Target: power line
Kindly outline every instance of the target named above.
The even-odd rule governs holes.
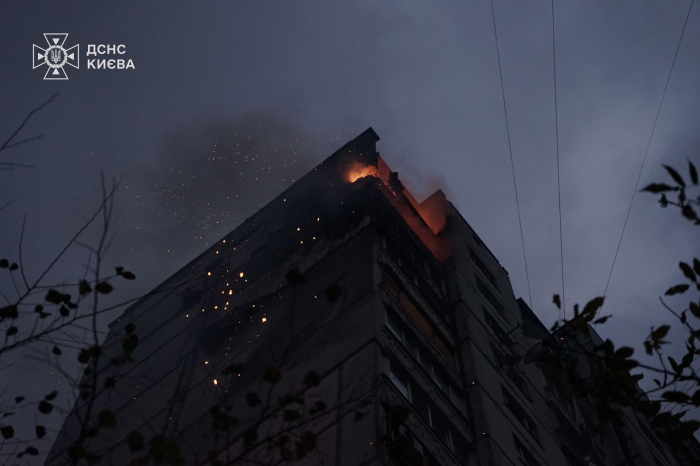
[[[528,290],[530,305],[532,309],[532,301],[530,283],[525,248],[519,201],[512,150],[507,109],[504,88],[497,31],[496,24],[493,0],[491,0],[492,17],[497,54],[498,66],[505,120],[510,158],[515,195],[516,206],[517,208],[520,233]]]
[[[606,296],[608,288],[614,268],[621,244],[634,200],[639,184],[645,163],[655,131],[661,110],[669,84],[684,34],[694,2],[694,0],[691,0],[679,40],[675,52],[665,85],[661,100],[659,104],[652,129],[640,168],[632,196],[625,219],[616,249],[614,257],[607,280],[603,296]]]
[[[560,244],[561,279],[562,285],[562,301],[563,317],[566,318],[565,287],[564,272],[563,249],[562,219],[561,206],[560,168],[559,155],[558,119],[557,83],[556,68],[556,56],[555,31],[554,0],[551,0],[552,32],[553,67],[554,93],[555,121],[556,147],[557,175],[558,202],[559,222]]]

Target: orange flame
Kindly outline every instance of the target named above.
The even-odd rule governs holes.
[[[372,165],[364,165],[358,162],[356,162],[348,169],[347,174],[348,181],[353,183],[359,179],[369,176],[379,177],[379,175],[377,167]]]
[[[362,178],[370,176],[379,178],[393,196],[390,201],[413,230],[438,260],[442,261],[451,255],[451,248],[446,238],[436,236],[446,227],[447,201],[442,191],[438,191],[420,204],[407,189],[401,190],[402,196],[398,195],[394,190],[394,186],[390,180],[391,170],[379,157],[377,166],[365,164],[357,161],[352,164],[347,171],[347,178],[349,182],[353,183]]]

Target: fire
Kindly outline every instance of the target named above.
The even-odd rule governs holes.
[[[364,165],[356,161],[348,170],[347,175],[348,180],[353,183],[359,179],[369,176],[379,177],[379,175],[377,167],[372,165]]]
[[[354,182],[364,177],[371,176],[379,178],[387,189],[387,197],[413,230],[438,260],[443,261],[451,254],[451,248],[446,238],[438,236],[444,229],[447,224],[446,220],[449,204],[443,192],[439,190],[422,202],[418,202],[413,196],[403,185],[382,159],[378,157],[376,166],[363,163],[356,161],[352,163],[347,171],[347,177],[350,182]]]

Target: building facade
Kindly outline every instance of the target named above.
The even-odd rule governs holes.
[[[164,449],[163,464],[275,464],[291,459],[314,465],[467,465],[586,466],[619,465],[670,466],[683,464],[654,433],[646,420],[630,413],[629,423],[619,433],[597,423],[588,406],[551,381],[537,364],[512,357],[526,354],[549,333],[523,301],[514,297],[507,272],[440,190],[419,204],[375,150],[379,137],[370,129],[351,141],[249,219],[130,308],[113,323],[99,353],[97,376],[84,377],[84,385],[96,379],[94,392],[79,400],[66,420],[47,460],[48,465],[70,464],[75,455],[104,464],[128,464],[141,455],[144,464]],[[106,411],[114,415],[115,423],[90,431],[90,418]],[[124,358],[125,343],[132,335],[139,337],[135,349]],[[135,434],[146,441],[143,449],[133,443]]]

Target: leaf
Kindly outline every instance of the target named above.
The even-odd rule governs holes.
[[[8,440],[14,437],[14,428],[11,426],[5,426],[1,428],[0,427],[0,432],[5,440]]]
[[[689,285],[685,284],[681,284],[672,287],[668,289],[665,293],[665,295],[670,296],[677,294],[681,294],[688,290],[689,286]]]
[[[698,173],[696,168],[693,163],[689,160],[688,159],[689,167],[689,172],[691,180],[693,184],[698,184]]]
[[[22,456],[19,455],[29,454],[28,455],[32,456],[36,456],[39,454],[39,450],[37,448],[30,446],[28,446],[22,454],[21,452],[18,456],[18,458]]]
[[[244,434],[244,444],[246,448],[252,446],[254,442],[258,440],[258,434],[257,430],[252,429],[248,429]]]
[[[697,281],[695,273],[694,273],[692,268],[687,263],[681,262],[680,261],[679,266],[683,272],[684,276],[686,277],[690,280],[694,282],[696,282]]]
[[[121,275],[123,273],[124,269],[123,267],[119,266],[117,267],[115,267],[116,273],[116,275]]]
[[[656,329],[651,332],[651,339],[657,341],[663,339],[666,335],[670,329],[670,325],[662,325]]]
[[[329,302],[333,302],[337,301],[340,297],[342,293],[342,288],[337,284],[336,283],[329,285],[329,286],[326,290],[326,295]]]
[[[694,357],[694,352],[690,352],[685,355],[684,355],[680,364],[684,367],[688,367],[692,364]]]
[[[293,422],[298,420],[302,417],[301,416],[298,410],[289,409],[285,409],[284,411],[283,409],[283,419],[287,422]]]
[[[131,334],[135,331],[136,327],[133,323],[130,323],[125,326],[125,330],[126,334]]]
[[[6,259],[0,259],[0,268],[8,268],[9,264],[9,261]]]
[[[59,310],[59,314],[60,313],[62,317],[68,317],[70,313],[69,309],[64,305],[62,305]]]
[[[667,358],[670,364],[674,371],[675,372],[678,374],[682,373],[683,369],[683,368],[679,366],[675,359],[669,356],[668,358]]]
[[[689,309],[691,312],[695,317],[700,319],[700,305],[699,307],[697,303],[691,302],[689,304]]]
[[[46,429],[45,427],[41,425],[37,425],[35,428],[36,435],[38,439],[39,439],[43,438],[46,434]]]
[[[107,282],[101,282],[96,285],[95,286],[95,290],[100,293],[105,294],[106,294],[110,293],[113,289],[112,285],[111,285]]]
[[[657,194],[660,193],[669,191],[673,191],[672,187],[666,184],[662,183],[652,183],[647,186],[640,191],[645,191]]]
[[[224,375],[233,374],[240,375],[241,372],[243,367],[242,364],[231,364],[222,371],[223,376]]]
[[[630,347],[621,347],[616,351],[614,355],[615,359],[627,359],[633,355],[634,351],[634,349]]]
[[[604,324],[608,319],[612,317],[612,315],[606,315],[608,316],[604,316],[598,319],[593,322],[595,324]]]
[[[697,275],[700,275],[700,261],[696,258],[694,258],[693,261],[693,266],[694,270]]]
[[[276,384],[280,381],[281,375],[279,369],[275,368],[268,368],[263,374],[263,380],[264,380],[272,384]]]
[[[317,435],[310,431],[306,431],[301,435],[300,440],[296,442],[296,459],[300,460],[306,457],[310,453],[311,453],[316,446],[317,442]]]
[[[108,429],[116,427],[116,419],[115,414],[108,410],[105,410],[98,414],[98,425],[103,428],[108,428]]]
[[[55,390],[50,393],[51,394],[46,395],[44,399],[48,401],[52,401],[53,400],[57,397],[58,393],[59,392]]]
[[[558,307],[556,308],[561,309],[561,300],[559,295],[558,294],[554,294],[553,297],[553,303]]]
[[[313,407],[309,410],[309,414],[313,415],[317,413],[322,412],[326,409],[326,403],[322,401],[319,400],[315,402],[314,407]]]
[[[127,443],[131,451],[134,452],[142,450],[145,446],[145,441],[143,437],[140,433],[136,432],[131,432],[127,437]]]
[[[150,444],[149,454],[153,459],[155,464],[159,464],[165,462],[170,465],[175,466],[184,465],[184,460],[182,457],[178,444],[172,441],[167,440],[163,437],[157,435],[151,438]]]
[[[43,414],[49,414],[53,409],[53,405],[47,401],[43,400],[39,403],[38,408],[38,410]]]
[[[61,293],[54,289],[50,289],[47,293],[45,300],[51,303],[55,304],[59,304],[63,302],[65,298],[63,293]]]
[[[592,320],[592,319],[599,308],[603,305],[605,297],[596,297],[587,303],[582,311],[582,315],[591,317],[586,320]]]
[[[668,391],[663,393],[662,398],[670,402],[681,403],[686,403],[691,399],[688,395],[683,392],[675,391]]]
[[[85,280],[81,280],[79,283],[79,291],[80,295],[84,295],[89,293],[93,290],[92,289],[91,285]]]
[[[122,347],[123,351],[126,356],[130,356],[133,351],[134,351],[138,344],[139,340],[138,336],[132,333],[128,334],[124,341],[123,340]]]
[[[90,350],[84,348],[83,350],[82,348],[78,356],[78,361],[83,364],[87,364],[90,360],[91,354]]]
[[[298,268],[293,268],[288,271],[285,277],[286,281],[293,285],[303,284],[307,282],[307,278],[300,272]]]
[[[126,271],[121,274],[121,276],[125,279],[129,280],[133,280],[136,278],[134,274],[132,272]]]
[[[12,263],[9,268],[10,271],[13,271],[18,269],[18,264],[16,263]]]
[[[8,318],[11,319],[16,319],[18,316],[18,307],[15,305],[9,305],[0,309],[0,319]]]
[[[25,398],[26,397],[20,396],[16,397],[15,396],[14,402],[18,404],[22,402]]]
[[[685,187],[685,183],[683,179],[678,173],[675,169],[667,165],[663,165],[663,166],[671,176],[677,184],[683,187]]]
[[[62,353],[61,349],[59,347],[55,346],[54,346],[52,350],[52,353],[56,355],[61,355]]]
[[[304,379],[304,384],[311,387],[315,387],[319,385],[321,381],[321,377],[315,372],[311,371],[306,374],[306,375]]]
[[[16,326],[12,326],[7,329],[6,334],[8,336],[14,335],[18,332],[18,328]]]
[[[697,216],[696,212],[694,210],[690,204],[688,203],[683,206],[682,211],[683,216],[690,220],[696,220]]]
[[[247,393],[245,397],[247,402],[250,407],[254,407],[259,406],[262,402],[262,401],[257,394],[258,393],[254,393],[250,392],[252,393]]]

